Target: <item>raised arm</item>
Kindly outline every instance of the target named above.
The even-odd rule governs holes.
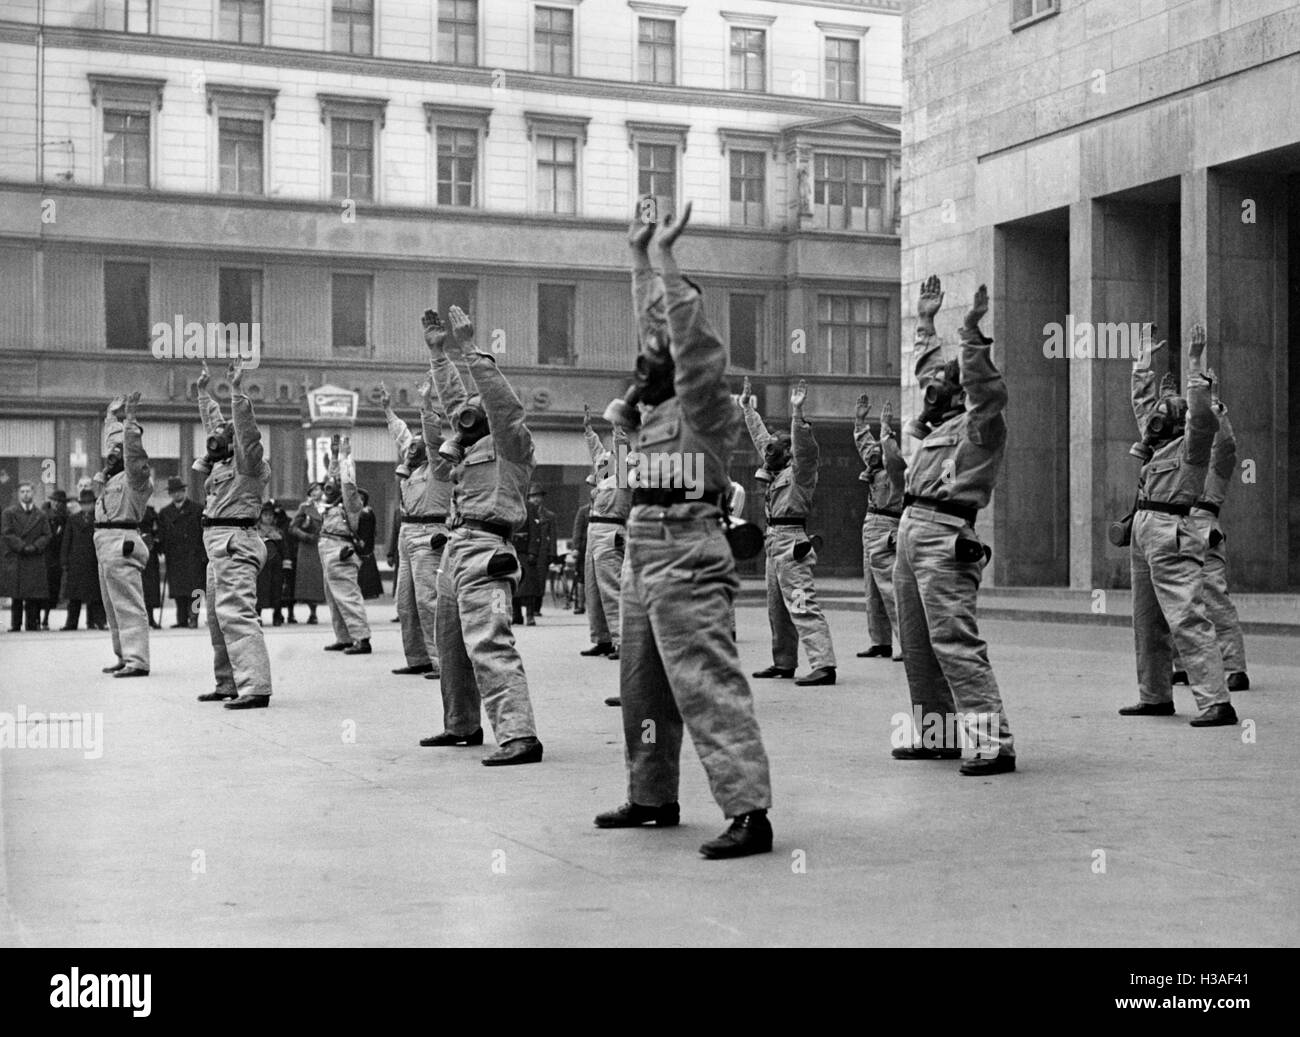
[[[103,422],[101,437],[101,457],[107,457],[111,449],[110,436],[117,431],[122,421],[124,410],[125,398],[119,395],[114,397],[108,405]]]
[[[237,360],[230,365],[227,376],[232,388],[231,402],[234,431],[233,451],[236,469],[242,476],[262,477],[265,466],[264,448],[259,428],[256,421],[251,400],[242,389],[243,367]]]
[[[858,398],[855,410],[854,433],[854,441],[861,459],[863,463],[869,465],[869,456],[877,445],[877,441],[871,431],[869,423],[870,405],[869,395],[863,393]]]
[[[1157,380],[1152,365],[1152,360],[1155,353],[1165,346],[1165,341],[1153,343],[1154,325],[1145,325],[1141,347],[1132,367],[1131,386],[1132,405],[1140,436],[1144,434],[1147,420],[1158,402]]]
[[[765,425],[753,404],[750,379],[746,376],[743,382],[741,397],[741,406],[742,414],[752,442],[760,458],[764,458],[766,445],[774,438]]]
[[[198,406],[200,414],[206,433],[211,435],[216,433],[224,421],[219,405],[209,394],[207,390],[211,376],[205,360],[196,383]]]
[[[992,361],[990,348],[993,340],[984,336],[979,325],[988,308],[987,287],[980,285],[961,330],[960,381],[966,396],[968,417],[966,434],[971,441],[988,449],[995,449],[1005,440],[1006,428],[1002,413],[1007,403],[1008,395],[1004,378]]]
[[[384,382],[380,383],[380,403],[385,415],[387,427],[396,445],[399,457],[404,456],[412,440],[413,436],[407,423],[396,415],[391,406],[391,396]]]
[[[330,474],[338,479],[341,492],[341,500],[350,522],[355,532],[355,521],[362,511],[364,504],[357,490],[355,463],[351,455],[350,438],[344,435],[341,439],[339,456],[332,460]]]
[[[1189,361],[1188,367],[1189,373],[1186,395],[1188,407],[1185,446],[1187,463],[1196,466],[1209,465],[1215,436],[1219,426],[1219,420],[1211,405],[1211,383],[1201,366],[1207,338],[1204,326],[1198,323],[1193,329],[1188,355]]]
[[[900,449],[896,430],[893,425],[892,404],[887,400],[882,408],[880,426],[880,436],[882,459],[886,470],[894,479],[901,479],[906,471],[907,463]]]
[[[632,254],[632,294],[638,329],[638,341],[644,345],[649,335],[662,332],[666,327],[668,319],[666,291],[663,279],[654,268],[649,258],[648,247],[656,228],[656,223],[641,219],[642,210],[640,201],[630,227],[628,238]]]
[[[791,424],[791,450],[793,477],[796,485],[807,492],[812,492],[816,487],[819,464],[819,452],[812,425],[805,420],[803,409],[807,392],[806,382],[802,378],[791,394],[792,419]]]
[[[146,491],[151,485],[151,474],[148,457],[142,442],[142,429],[136,417],[136,410],[141,394],[137,391],[127,396],[123,425],[123,459],[128,483],[133,490]]]

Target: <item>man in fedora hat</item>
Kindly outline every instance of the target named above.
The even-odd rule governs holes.
[[[196,590],[205,587],[207,558],[203,545],[202,508],[188,497],[188,486],[184,479],[174,476],[168,478],[167,489],[172,502],[159,511],[157,521],[159,552],[166,560],[169,595],[174,600],[176,619],[173,628],[196,626],[197,616],[191,612]]]
[[[20,630],[25,616],[27,631],[39,630],[41,607],[47,595],[47,576],[45,568],[44,553],[51,536],[47,512],[34,506],[34,487],[29,481],[18,485],[18,503],[8,506],[0,515],[0,595],[12,598],[11,633]]]
[[[61,552],[63,535],[69,516],[68,499],[65,491],[56,487],[48,497],[43,507],[50,525],[51,538],[45,549],[45,562],[47,577],[47,593],[41,620],[41,629],[49,629],[49,613],[61,600],[62,569]]]
[[[87,611],[87,629],[106,630],[106,616],[103,604],[94,539],[95,532],[93,516],[96,500],[93,490],[87,486],[79,490],[78,511],[69,515],[61,547],[61,565],[63,573],[62,593],[67,600],[67,616],[63,630],[77,630],[84,601]]]

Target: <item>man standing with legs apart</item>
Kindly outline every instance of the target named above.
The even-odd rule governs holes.
[[[869,503],[862,530],[864,572],[867,594],[868,626],[872,644],[868,650],[858,653],[858,657],[867,658],[878,657],[902,659],[901,649],[893,656],[893,645],[899,645],[897,613],[893,585],[893,570],[896,557],[897,530],[902,513],[906,464],[901,454],[893,425],[892,408],[887,400],[881,411],[879,442],[871,433],[869,423],[869,397],[864,394],[859,397],[855,414],[854,442],[867,469],[859,477],[869,485]]]
[[[455,305],[449,312],[451,335],[433,310],[425,311],[423,322],[435,385],[444,411],[450,416],[456,434],[438,452],[454,464],[453,520],[439,575],[438,646],[441,663],[445,731],[420,741],[426,747],[482,745],[481,710],[487,711],[499,749],[481,761],[488,767],[542,762],[543,746],[536,734],[526,675],[510,627],[512,591],[519,577],[519,562],[511,543],[512,534],[526,519],[525,495],[535,463],[533,442],[521,401],[498,369],[494,356],[474,347],[472,321]],[[469,395],[448,353],[465,358],[475,395]]]
[[[1202,596],[1207,545],[1205,525],[1190,518],[1190,509],[1203,493],[1219,421],[1211,407],[1211,383],[1201,368],[1207,338],[1204,326],[1196,324],[1189,345],[1186,397],[1158,394],[1150,359],[1165,343],[1143,349],[1132,370],[1132,403],[1142,440],[1131,450],[1144,461],[1139,480],[1139,496],[1131,533],[1133,617],[1140,702],[1120,710],[1121,715],[1166,716],[1175,713],[1171,682],[1171,640],[1182,662],[1201,714],[1189,722],[1196,727],[1236,725],[1237,719],[1226,685],[1223,659]]]
[[[432,375],[418,386],[421,426],[418,437],[393,411],[387,387],[382,387],[381,400],[390,430],[402,459],[396,470],[399,482],[399,527],[397,535],[398,567],[396,605],[401,627],[406,666],[392,671],[400,675],[424,674],[430,679],[440,678],[436,630],[438,571],[447,534],[447,524],[452,492],[450,463],[435,452],[442,442],[443,416],[433,406]]]
[[[1006,385],[990,356],[991,339],[984,338],[979,325],[988,308],[987,289],[980,285],[962,329],[960,359],[946,362],[932,322],[944,298],[938,277],[930,277],[923,286],[918,312],[916,378],[924,394],[924,408],[907,430],[919,441],[908,466],[903,517],[899,526],[894,585],[901,642],[912,705],[928,734],[934,724],[943,732],[939,745],[900,746],[892,751],[895,759],[947,759],[960,757],[959,730],[977,750],[977,757],[962,763],[963,775],[993,775],[1015,770],[1015,749],[996,681],[976,621],[976,603],[983,570],[990,556],[974,529],[978,511],[988,504],[1006,445]]]
[[[689,202],[679,218],[665,224],[658,237],[663,277],[652,268],[646,249],[656,225],[634,221],[629,231],[640,344],[635,387],[606,411],[608,420],[634,428],[638,420],[633,404],[643,407],[636,449],[644,454],[697,459],[695,486],[660,478],[657,489],[634,490],[623,573],[621,691],[628,779],[628,803],[594,819],[597,827],[673,826],[679,822],[678,799],[683,728],[688,729],[707,774],[712,794],[731,824],[725,833],[699,847],[705,858],[722,859],[772,851],[772,830],[767,814],[771,801],[768,761],[731,632],[731,607],[740,587],[725,531],[723,507],[730,485],[726,467],[739,435],[739,420],[724,377],[729,353],[707,322],[699,289],[680,273],[671,248],[690,218]]]
[[[766,484],[765,509],[767,524],[765,539],[767,605],[773,645],[773,665],[752,675],[759,678],[794,677],[800,642],[804,647],[812,671],[794,682],[802,686],[836,684],[836,660],[827,621],[816,599],[813,576],[816,554],[805,529],[818,477],[819,450],[811,426],[802,416],[807,387],[802,378],[791,395],[792,419],[790,433],[770,434],[754,406],[748,377],[743,384],[741,404],[750,435],[763,464],[755,476]]]
[[[370,629],[358,577],[361,561],[357,551],[357,523],[364,505],[356,485],[355,464],[351,457],[350,439],[344,436],[331,456],[329,474],[324,486],[324,499],[327,505],[323,518],[318,547],[324,578],[324,590],[332,621],[335,642],[325,647],[324,651],[340,651],[348,655],[371,654]]]
[[[604,656],[618,660],[620,648],[620,582],[625,549],[626,522],[631,509],[632,494],[625,472],[617,472],[621,445],[626,444],[626,433],[615,427],[610,450],[606,448],[591,424],[589,411],[584,404],[584,437],[591,457],[596,484],[588,521],[585,578],[589,599],[589,623],[593,647],[579,654],[590,656]]]
[[[204,548],[208,558],[206,581],[206,617],[214,655],[215,690],[197,697],[201,701],[233,700],[225,703],[227,709],[267,708],[272,691],[269,659],[256,607],[258,575],[266,561],[266,546],[255,529],[271,476],[250,399],[242,390],[243,369],[237,360],[228,367],[227,376],[231,389],[232,421],[225,421],[216,402],[205,391],[211,377],[205,364],[198,381],[199,407],[207,433],[206,454],[194,462],[193,469],[205,477],[206,500],[202,520]]]
[[[150,467],[142,442],[142,430],[134,413],[141,394],[133,391],[124,402],[120,396],[110,403],[104,425],[103,450],[107,459],[103,473],[104,489],[95,507],[95,541],[102,595],[117,663],[103,670],[119,678],[148,676],[150,668],[148,621],[144,598],[143,575],[149,552],[139,528],[154,487]]]

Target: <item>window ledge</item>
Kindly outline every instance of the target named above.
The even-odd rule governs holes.
[[[1014,33],[1050,18],[1057,16],[1060,12],[1058,8],[1037,13],[1011,24],[1010,30]]]

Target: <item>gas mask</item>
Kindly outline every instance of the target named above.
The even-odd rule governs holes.
[[[439,454],[454,464],[461,463],[468,448],[489,434],[489,428],[486,414],[483,409],[481,397],[476,395],[469,398],[456,414],[454,421],[456,428],[454,435],[439,446]]]
[[[921,411],[906,427],[906,432],[914,438],[923,439],[936,427],[960,413],[964,406],[964,392],[960,383],[960,366],[956,359],[949,361],[941,367],[924,377],[923,403]]]
[[[1138,458],[1144,463],[1149,462],[1158,448],[1184,434],[1187,411],[1187,403],[1184,397],[1171,394],[1161,398],[1147,421],[1141,441],[1133,444],[1130,448],[1130,454]]]
[[[331,505],[339,503],[342,498],[341,484],[333,478],[329,478],[323,485],[323,498],[326,503]]]
[[[758,481],[767,484],[772,483],[780,472],[791,464],[791,439],[788,433],[779,433],[768,442],[764,449],[764,465],[756,470],[755,477]]]
[[[216,432],[208,436],[206,440],[206,461],[210,467],[233,456],[234,427],[228,422],[222,424]]]
[[[124,470],[124,464],[123,451],[121,445],[114,445],[110,450],[106,458],[103,471],[106,479],[111,478]]]
[[[640,412],[637,406],[654,407],[675,395],[675,366],[667,339],[666,327],[648,332],[636,361],[633,385],[628,389],[623,398],[612,401],[605,410],[603,417],[612,424],[627,429],[637,429],[640,424]]]
[[[883,452],[881,447],[877,444],[869,449],[867,453],[866,460],[867,472],[873,474],[883,469]]]
[[[408,446],[401,461],[395,469],[396,475],[403,479],[408,478],[417,469],[427,462],[427,450],[424,440],[420,437],[415,437]]]

